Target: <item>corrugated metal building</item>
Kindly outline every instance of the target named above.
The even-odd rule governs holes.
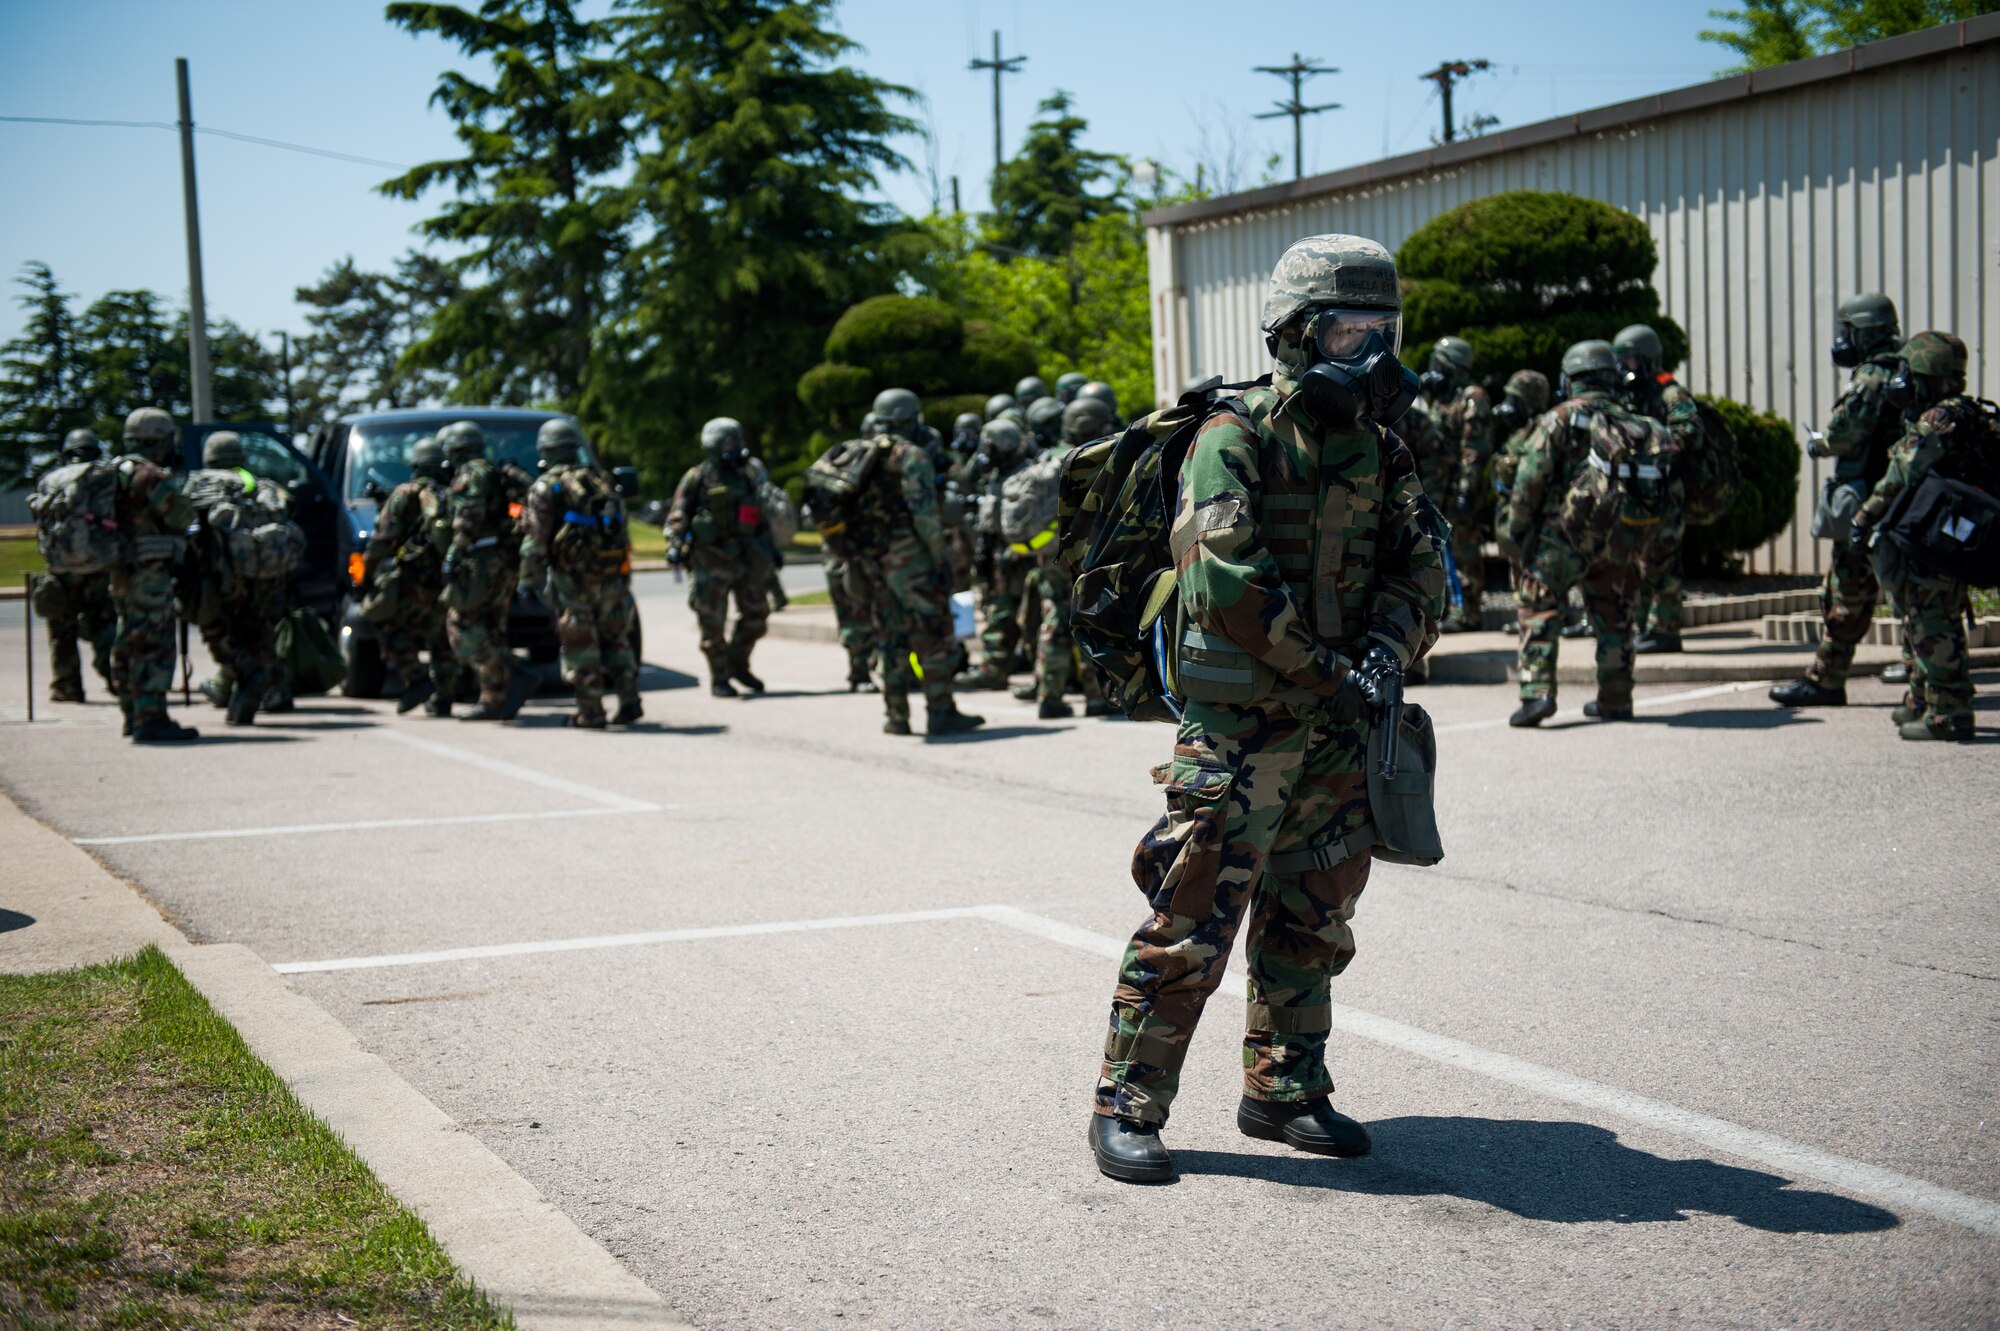
[[[1835,307],[1855,291],[1882,289],[1897,302],[1906,332],[1934,326],[1958,332],[1971,345],[1970,388],[1981,397],[2000,395],[2000,29],[1998,14],[1260,190],[1147,213],[1157,391],[1166,398],[1193,374],[1246,378],[1268,367],[1257,319],[1265,281],[1278,255],[1299,236],[1334,230],[1371,236],[1394,249],[1431,216],[1467,200],[1510,189],[1565,190],[1609,202],[1646,220],[1659,247],[1658,287],[1665,311],[1686,328],[1693,346],[1679,377],[1696,390],[1745,401],[1797,423],[1822,422],[1845,377],[1829,360]],[[1828,549],[1806,533],[1820,464],[1803,467],[1797,521],[1753,562],[1761,569],[1819,571]]]

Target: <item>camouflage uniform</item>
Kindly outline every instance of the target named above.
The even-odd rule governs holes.
[[[1971,682],[1964,616],[1968,601],[1967,585],[1908,566],[1900,586],[1903,647],[1912,664],[1905,707],[1935,734],[1942,735],[1961,727],[1969,732],[1973,719]],[[1925,410],[1892,449],[1884,472],[1857,515],[1857,529],[1874,529],[1899,494],[1935,470],[1945,475],[1990,484],[1989,476],[2000,474],[2000,457],[1980,459],[1980,408],[1976,400],[1960,394]],[[1877,539],[1877,557],[1893,566],[1907,563],[1880,548],[1884,543]],[[1866,554],[1866,542],[1852,543]]]
[[[449,609],[448,636],[459,665],[476,672],[483,707],[502,708],[515,665],[507,643],[508,615],[515,587],[518,529],[513,510],[518,481],[486,457],[475,457],[457,464],[449,491],[452,535],[446,561],[455,567],[443,595]]]
[[[535,595],[546,585],[555,613],[564,669],[574,685],[577,725],[601,726],[604,721],[603,698],[607,692],[621,701],[621,718],[632,718],[638,710],[637,661],[631,642],[635,609],[630,593],[628,544],[621,564],[610,563],[608,548],[600,556],[579,542],[575,556],[557,538],[573,521],[571,505],[582,475],[594,472],[605,488],[612,486],[607,475],[578,461],[548,466],[531,487],[524,505],[519,588]],[[616,540],[625,539],[621,525]]]
[[[1858,481],[1872,489],[1888,471],[1890,450],[1904,434],[1900,409],[1887,391],[1899,361],[1893,350],[1873,356],[1855,369],[1848,388],[1834,407],[1825,431],[1825,443],[1837,459],[1834,478],[1840,482]],[[1836,542],[1822,592],[1823,633],[1805,677],[1824,688],[1843,688],[1857,647],[1869,630],[1878,594],[1888,592],[1894,612],[1896,588],[1882,589],[1870,553],[1851,540]]]
[[[1565,600],[1571,587],[1580,588],[1596,641],[1597,692],[1600,705],[1630,707],[1633,695],[1634,609],[1638,592],[1638,569],[1603,558],[1587,560],[1563,532],[1559,514],[1566,494],[1591,455],[1591,433],[1574,419],[1594,412],[1625,414],[1608,388],[1576,386],[1571,396],[1543,416],[1523,444],[1509,502],[1501,523],[1503,546],[1518,554],[1522,571],[1519,592],[1519,696],[1525,701],[1555,698],[1559,633]]]
[[[885,450],[875,469],[877,490],[869,530],[860,538],[865,550],[846,563],[848,593],[858,605],[868,606],[880,652],[885,709],[890,726],[907,729],[910,720],[909,691],[919,682],[932,718],[954,711],[953,670],[956,642],[951,630],[949,553],[938,509],[936,480],[927,451],[919,444],[884,433],[875,437],[873,446]],[[922,677],[913,679],[912,656]]]
[[[871,685],[871,665],[877,650],[869,608],[851,595],[846,561],[827,555],[823,561],[823,568],[836,618],[839,640],[848,658],[848,683],[852,689]]]
[[[1684,625],[1684,593],[1682,563],[1682,531],[1656,551],[1639,571],[1640,602],[1635,622],[1640,631],[1678,637]],[[1655,390],[1643,400],[1626,402],[1627,407],[1666,425],[1681,446],[1684,456],[1692,456],[1705,446],[1705,433],[1695,395],[1666,373],[1657,374]]]
[[[204,642],[219,671],[214,686],[219,697],[228,698],[241,689],[250,696],[231,713],[235,723],[259,702],[277,678],[279,664],[276,641],[277,627],[287,608],[288,579],[233,576],[214,559],[213,552],[204,552],[211,560],[210,577],[219,590],[215,617],[198,625]],[[246,470],[209,466],[188,475],[183,489],[198,512],[206,512],[225,497],[246,497],[265,487],[266,497],[277,494],[273,481],[259,481]]]
[[[1451,507],[1439,507],[1451,517],[1453,559],[1462,592],[1459,621],[1478,628],[1485,589],[1483,546],[1489,535],[1488,523],[1481,520],[1482,499],[1489,491],[1489,467],[1493,449],[1491,401],[1485,389],[1473,383],[1460,388],[1437,412],[1443,455],[1452,463],[1450,475],[1444,479]]]
[[[1187,702],[1166,784],[1167,811],[1135,849],[1132,875],[1153,908],[1123,955],[1096,1098],[1098,1114],[1157,1126],[1167,1119],[1193,1027],[1220,979],[1246,909],[1249,994],[1243,1053],[1245,1092],[1252,1100],[1294,1102],[1328,1094],[1329,984],[1355,954],[1350,922],[1370,869],[1365,723],[1341,723],[1325,708],[1371,643],[1386,647],[1405,667],[1431,646],[1444,605],[1443,558],[1426,525],[1415,462],[1393,434],[1364,427],[1321,431],[1289,398],[1298,386],[1281,372],[1271,389],[1253,390],[1243,399],[1252,421],[1224,411],[1204,425],[1183,464],[1173,536],[1183,611],[1200,630],[1251,653],[1281,677],[1278,695],[1242,706]]]
[[[446,706],[457,696],[460,668],[450,643],[447,608],[442,603],[441,551],[437,542],[446,535],[433,529],[433,524],[447,524],[450,499],[444,482],[437,477],[418,474],[392,491],[379,511],[364,554],[364,578],[394,598],[390,617],[377,623],[384,661],[406,690],[414,686],[425,671],[423,654],[428,652],[428,675],[435,698]],[[393,590],[380,587],[387,578],[395,580]]]
[[[725,682],[733,675],[748,672],[752,648],[766,634],[770,612],[768,590],[773,572],[768,538],[758,539],[764,525],[756,485],[747,468],[724,466],[710,457],[688,470],[676,488],[666,526],[670,543],[687,540],[691,583],[690,604],[700,627],[700,645],[714,681]],[[726,635],[728,607],[733,594],[737,612],[734,630]]]
[[[117,617],[110,590],[110,572],[85,574],[42,574],[35,579],[33,604],[48,633],[51,674],[50,697],[53,702],[83,702],[85,695],[79,637],[91,645],[93,668],[109,687],[111,676],[110,657],[116,634]]]
[[[1024,452],[1021,457],[1003,466],[989,467],[980,478],[982,491],[992,502],[982,503],[979,536],[988,554],[977,584],[978,611],[981,624],[979,674],[990,687],[1002,687],[1023,644],[1022,613],[1028,593],[1028,575],[1035,565],[1035,557],[1013,551],[999,535],[998,520],[999,493],[1006,479],[1031,461],[1034,454]],[[1013,420],[1015,413],[1002,413],[997,419]]]
[[[185,550],[185,534],[195,515],[178,478],[142,455],[130,454],[118,459],[121,526],[136,540],[133,558],[111,570],[108,589],[118,618],[111,654],[111,685],[127,718],[134,726],[167,719],[166,699],[172,683],[176,645],[174,560]]]

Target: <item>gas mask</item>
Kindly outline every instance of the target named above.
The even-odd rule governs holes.
[[[1831,358],[1836,368],[1851,369],[1861,364],[1865,358],[1863,351],[1853,338],[1851,325],[1842,322],[1837,327],[1831,350]]]
[[[1451,382],[1449,375],[1433,366],[1417,377],[1420,391],[1426,399],[1435,402],[1440,400],[1450,392]]]
[[[1528,414],[1522,403],[1512,396],[1505,396],[1500,403],[1493,408],[1492,415],[1495,435],[1502,438],[1518,431],[1527,423]]]
[[[725,444],[717,451],[717,457],[720,464],[731,469],[741,468],[747,461],[749,456],[747,448],[740,440]]]
[[[1401,364],[1396,354],[1401,332],[1400,313],[1389,310],[1330,307],[1319,311],[1306,324],[1304,348],[1310,365],[1298,379],[1308,409],[1325,424],[1346,429],[1365,419],[1389,427],[1409,409],[1419,392],[1418,377]]]
[[[1906,415],[1923,410],[1931,403],[1933,397],[1929,377],[1914,372],[1906,361],[1899,360],[1886,389],[1887,398]]]

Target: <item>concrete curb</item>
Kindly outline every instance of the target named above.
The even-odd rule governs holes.
[[[46,972],[109,961],[156,943],[256,1054],[364,1161],[388,1190],[422,1219],[461,1271],[499,1306],[510,1308],[523,1331],[621,1331],[632,1327],[685,1328],[660,1297],[537,1192],[532,1185],[356,1040],[342,1024],[243,945],[193,945],[130,887],[77,847],[0,794],[0,860],[10,867],[0,904],[30,920],[0,933],[0,973]]]

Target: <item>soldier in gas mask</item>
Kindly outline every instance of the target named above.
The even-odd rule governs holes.
[[[1133,875],[1152,907],[1120,966],[1089,1137],[1100,1170],[1123,1181],[1170,1178],[1173,1165],[1161,1141],[1190,1037],[1227,964],[1233,940],[1247,911],[1249,994],[1238,1127],[1247,1135],[1322,1154],[1359,1155],[1370,1149],[1368,1130],[1329,1105],[1330,983],[1355,953],[1349,924],[1372,865],[1372,819],[1366,779],[1367,709],[1388,699],[1397,677],[1434,642],[1444,603],[1443,534],[1424,500],[1412,456],[1388,428],[1416,397],[1416,378],[1400,364],[1401,298],[1394,260],[1380,244],[1350,235],[1320,235],[1295,243],[1275,268],[1261,322],[1274,363],[1272,382],[1204,422],[1182,465],[1170,543],[1178,572],[1174,613],[1190,627],[1215,690],[1183,676],[1184,713],[1166,783],[1166,811],[1135,851]]]
[[[1433,347],[1429,367],[1418,381],[1438,435],[1433,474],[1425,476],[1426,492],[1452,522],[1451,544],[1459,586],[1459,606],[1440,628],[1446,632],[1481,629],[1481,610],[1485,589],[1483,546],[1487,533],[1478,502],[1492,448],[1492,407],[1486,390],[1474,381],[1475,355],[1471,345],[1458,337],[1441,337]]]
[[[699,623],[701,648],[710,669],[713,696],[738,697],[732,682],[754,693],[763,693],[766,685],[750,671],[751,651],[767,630],[770,608],[768,590],[772,575],[771,544],[756,482],[748,467],[750,456],[739,422],[721,417],[704,424],[701,437],[704,459],[684,475],[674,494],[666,527],[671,564],[690,568],[690,602]],[[728,606],[733,595],[738,616],[733,630],[726,634]]]

